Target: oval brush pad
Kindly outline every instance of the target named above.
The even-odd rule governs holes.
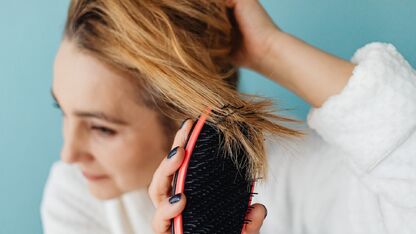
[[[245,217],[251,203],[251,199],[253,195],[254,181],[247,178],[247,168],[243,167],[241,168],[236,165],[227,151],[223,147],[223,136],[219,130],[210,122],[206,120],[206,115],[202,114],[194,124],[188,137],[185,147],[185,157],[180,169],[175,173],[172,185],[172,195],[179,193],[184,193],[187,199],[186,206],[183,211],[179,216],[175,217],[172,223],[172,234],[241,234],[243,228],[246,222]],[[247,161],[248,154],[241,147],[237,147],[234,156],[237,157],[238,162]]]

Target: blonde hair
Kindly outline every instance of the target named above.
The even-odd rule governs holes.
[[[238,38],[224,0],[76,0],[72,0],[69,7],[67,21],[65,26],[64,37],[75,43],[80,50],[90,53],[99,59],[136,79],[141,89],[141,101],[169,119],[171,123],[189,117],[196,119],[208,106],[212,111],[208,120],[215,124],[224,135],[224,148],[232,152],[238,147],[243,147],[250,157],[243,161],[235,161],[240,166],[248,166],[249,175],[253,177],[266,177],[267,164],[264,142],[266,133],[284,138],[303,136],[304,133],[279,124],[277,122],[300,123],[302,121],[276,115],[272,101],[261,97],[238,93],[235,82],[238,75],[238,68],[232,65],[230,56],[234,49]]]

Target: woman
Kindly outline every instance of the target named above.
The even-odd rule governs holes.
[[[413,233],[416,229],[416,173],[416,117],[416,73],[391,44],[377,42],[369,44],[358,50],[349,62],[323,52],[280,30],[256,0],[208,1],[90,1],[72,0],[63,39],[55,61],[52,92],[63,113],[64,144],[60,161],[52,167],[42,203],[42,217],[45,233],[170,233],[170,219],[180,213],[186,202],[186,194],[169,197],[171,178],[183,159],[183,144],[193,122],[189,118],[179,128],[179,120],[189,117],[193,120],[208,105],[215,111],[212,119],[228,137],[228,147],[237,141],[249,143],[237,129],[232,128],[238,121],[247,123],[255,140],[244,146],[251,152],[249,162],[252,175],[265,175],[266,181],[257,185],[254,209],[246,216],[253,221],[246,227],[245,233],[340,233]],[[244,66],[264,75],[297,94],[313,106],[303,133],[282,125],[297,121],[271,114],[271,103],[263,99],[239,95],[235,90],[236,66]],[[241,35],[237,36],[228,17],[225,3],[233,12]]]

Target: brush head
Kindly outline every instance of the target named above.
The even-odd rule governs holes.
[[[252,190],[254,184],[247,175],[247,167],[239,167],[222,145],[223,137],[220,131],[211,123],[205,122],[199,133],[190,158],[185,177],[183,191],[187,198],[186,206],[182,214],[182,233],[175,232],[175,228],[172,224],[172,233],[177,234],[203,234],[207,233],[211,234],[215,233],[230,234],[241,234],[242,229],[245,222],[245,216],[251,202]],[[248,154],[244,151],[242,147],[236,147],[234,154],[234,158],[239,162],[247,161]],[[176,173],[174,178],[172,194],[177,192],[176,187],[179,186]],[[191,132],[195,130],[195,122]],[[187,145],[190,142],[188,137]]]

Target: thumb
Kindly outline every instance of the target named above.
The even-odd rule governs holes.
[[[261,204],[255,203],[257,204],[252,205],[252,210],[247,214],[245,219],[250,220],[251,220],[244,228],[242,234],[259,234],[261,226],[262,226],[264,220],[267,215],[267,210],[265,206]]]

